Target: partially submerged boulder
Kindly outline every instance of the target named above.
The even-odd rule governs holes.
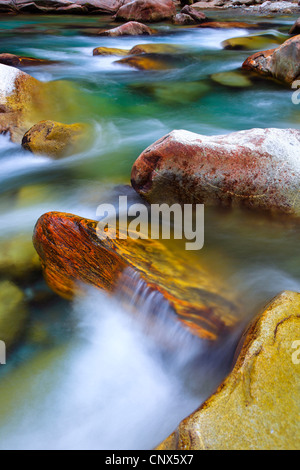
[[[41,121],[32,127],[24,136],[22,140],[22,145],[25,150],[28,150],[35,154],[42,155],[46,155],[56,159],[68,156],[83,151],[88,140],[87,135],[88,130],[86,125],[80,124],[74,124],[68,125],[52,121]]]
[[[98,32],[98,35],[103,36],[117,37],[120,36],[132,36],[147,35],[151,35],[156,33],[156,31],[141,23],[140,22],[130,21],[118,27],[108,30],[102,30]]]
[[[260,50],[266,47],[281,44],[284,42],[284,39],[273,34],[263,34],[254,36],[253,35],[241,37],[237,37],[226,40],[222,42],[223,48],[227,50]]]
[[[299,418],[299,391],[300,387],[299,346],[300,330],[300,293],[284,292],[273,300],[266,309],[253,323],[245,335],[243,347],[232,372],[212,397],[207,400],[198,410],[180,424],[177,430],[157,448],[160,450],[297,450],[299,446],[300,425]]]
[[[121,7],[118,11],[116,15],[116,19],[119,20],[148,22],[156,22],[168,20],[171,20],[176,13],[176,9],[175,4],[172,0],[134,0]]]
[[[139,70],[150,70],[154,71],[167,70],[178,67],[178,59],[172,55],[168,54],[150,53],[143,53],[145,54],[133,55],[129,56],[119,60],[114,63],[130,66]]]
[[[300,33],[300,18],[298,18],[298,19],[295,23],[290,30],[289,34],[294,35],[299,35]]]
[[[129,50],[120,49],[116,48],[100,47],[93,49],[93,55],[96,56],[125,56],[129,54]]]
[[[284,42],[281,46],[275,49],[259,52],[253,55],[246,60],[243,65],[244,69],[255,72],[261,75],[275,79],[286,84],[290,85],[300,77],[300,34]]]
[[[49,65],[57,63],[49,60],[28,57],[24,57],[12,54],[6,53],[1,53],[0,56],[0,64],[16,67],[38,66],[39,65]]]
[[[129,286],[120,282],[121,277],[130,271],[135,273],[135,282],[142,281],[147,289],[162,296],[162,302],[167,301],[173,314],[177,314],[179,319],[191,329],[192,333],[208,340],[214,341],[231,331],[239,322],[239,310],[234,293],[218,279],[215,273],[211,273],[209,268],[191,264],[190,259],[186,260],[172,252],[158,241],[141,239],[125,239],[116,238],[111,228],[106,231],[107,238],[101,240],[97,235],[97,221],[89,220],[74,215],[54,212],[43,215],[37,223],[34,233],[34,245],[40,257],[46,281],[56,293],[68,299],[83,291],[82,284],[90,285],[114,293],[124,287],[132,298],[132,289],[137,293],[133,284]]]
[[[28,316],[28,312],[25,303],[25,297],[22,291],[12,282],[6,280],[0,282],[0,340],[5,342],[7,348],[14,346],[16,342],[20,337],[24,331],[24,329]]]
[[[220,206],[239,206],[262,210],[287,213],[296,216],[300,216],[300,200],[299,196],[300,184],[300,130],[284,129],[253,129],[220,136],[206,136],[184,131],[173,131],[146,149],[136,161],[132,170],[132,185],[137,192],[151,203],[158,202],[201,203]]]

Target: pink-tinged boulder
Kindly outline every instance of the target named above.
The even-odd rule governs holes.
[[[243,68],[247,70],[256,72],[264,76],[269,77],[290,85],[300,77],[300,34],[284,42],[282,45],[275,49],[273,49],[256,53],[247,59],[243,64]]]
[[[176,12],[176,8],[174,2],[171,0],[133,0],[120,8],[117,13],[116,18],[118,20],[136,21],[149,22],[157,22],[172,19]]]
[[[138,22],[131,21],[127,23],[115,28],[109,30],[99,31],[98,35],[103,36],[108,36],[112,37],[123,36],[132,36],[147,35],[151,35],[155,33],[156,31],[143,24]]]
[[[228,207],[233,206],[242,206],[254,209],[286,213],[296,216],[300,216],[300,130],[286,129],[253,129],[220,136],[205,136],[182,130],[174,131],[152,145],[142,153],[135,163],[132,170],[132,185],[138,193],[152,203],[159,203],[163,202],[198,203]]]
[[[181,11],[182,15],[183,14],[189,15],[196,23],[201,23],[207,19],[206,15],[202,12],[188,5],[186,5]]]

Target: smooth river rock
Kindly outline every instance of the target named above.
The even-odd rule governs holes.
[[[275,79],[286,84],[290,85],[300,77],[300,35],[297,35],[284,42],[281,46],[275,49],[259,52],[246,59],[243,65],[244,69],[255,72],[261,75]]]
[[[54,159],[58,159],[64,157],[83,151],[88,144],[88,128],[83,124],[78,123],[69,125],[51,121],[41,121],[33,126],[29,131],[27,131],[22,140],[22,145],[25,150],[28,150],[35,154],[49,156]]]
[[[299,394],[300,386],[300,293],[284,292],[273,300],[262,314],[257,317],[245,335],[243,346],[232,372],[213,395],[194,413],[180,424],[176,431],[157,448],[160,450],[295,450],[299,449],[300,422],[299,418],[300,410]]]
[[[145,22],[157,22],[169,20],[176,14],[176,10],[175,3],[171,0],[134,0],[120,8],[116,15],[116,20],[121,20],[132,21],[130,20]]]
[[[28,313],[25,302],[25,295],[15,284],[7,280],[0,281],[0,340],[5,342],[7,348],[14,346],[21,336],[24,331],[24,328],[28,317]]]
[[[133,166],[131,179],[133,188],[151,203],[158,202],[201,203],[228,207],[232,206],[286,213],[296,216],[300,216],[300,130],[286,129],[253,129],[220,136],[205,136],[181,130],[173,131],[149,147],[142,153]]]
[[[147,26],[139,22],[134,21],[130,21],[118,27],[108,30],[100,30],[97,35],[104,36],[114,37],[123,36],[129,36],[150,35],[155,34],[156,31],[155,31]]]
[[[239,324],[240,312],[235,293],[219,279],[217,274],[211,272],[209,267],[191,263],[190,259],[185,259],[167,248],[158,241],[141,239],[114,239],[110,228],[107,232],[107,238],[100,240],[97,235],[97,221],[90,220],[70,214],[53,212],[43,215],[37,222],[33,236],[34,245],[40,257],[46,281],[55,292],[65,298],[70,299],[75,295],[83,292],[82,284],[93,286],[111,293],[119,292],[124,286],[129,290],[129,298],[136,293],[135,288],[131,283],[128,287],[119,281],[129,271],[137,274],[148,289],[161,295],[162,302],[166,301],[175,315],[190,329],[193,334],[211,341],[217,340],[230,332]]]

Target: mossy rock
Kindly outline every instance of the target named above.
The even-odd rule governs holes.
[[[27,238],[22,235],[19,235],[10,240],[5,240],[0,243],[0,276],[16,280],[28,281],[33,274],[41,271],[40,263],[33,246],[31,238]]]
[[[151,54],[151,53],[160,54],[171,54],[182,53],[183,50],[182,47],[170,44],[164,44],[151,43],[147,44],[143,44],[134,46],[129,52],[130,55]]]
[[[74,124],[68,125],[52,121],[41,121],[30,129],[24,136],[22,141],[22,145],[25,150],[28,150],[35,154],[46,155],[55,159],[65,157],[83,151],[88,143],[88,126],[81,124]]]
[[[23,334],[28,315],[23,292],[16,285],[7,280],[0,282],[0,340],[5,342],[7,348],[12,347],[21,336]]]
[[[203,81],[196,81],[194,82],[159,82],[149,85],[141,84],[132,86],[134,89],[148,94],[163,104],[176,105],[183,105],[188,102],[192,103],[198,100],[209,92],[211,91],[211,86]]]

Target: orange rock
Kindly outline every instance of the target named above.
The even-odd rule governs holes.
[[[231,331],[239,322],[239,309],[234,294],[208,270],[177,256],[158,241],[134,239],[120,240],[109,237],[104,240],[99,239],[96,232],[98,222],[73,215],[53,212],[43,215],[37,223],[34,233],[34,245],[40,257],[46,281],[55,292],[67,299],[71,299],[75,293],[82,292],[82,283],[112,292],[117,288],[120,289],[120,277],[128,267],[133,269],[151,290],[161,293],[182,322],[191,329],[192,333],[207,340],[216,340]]]

